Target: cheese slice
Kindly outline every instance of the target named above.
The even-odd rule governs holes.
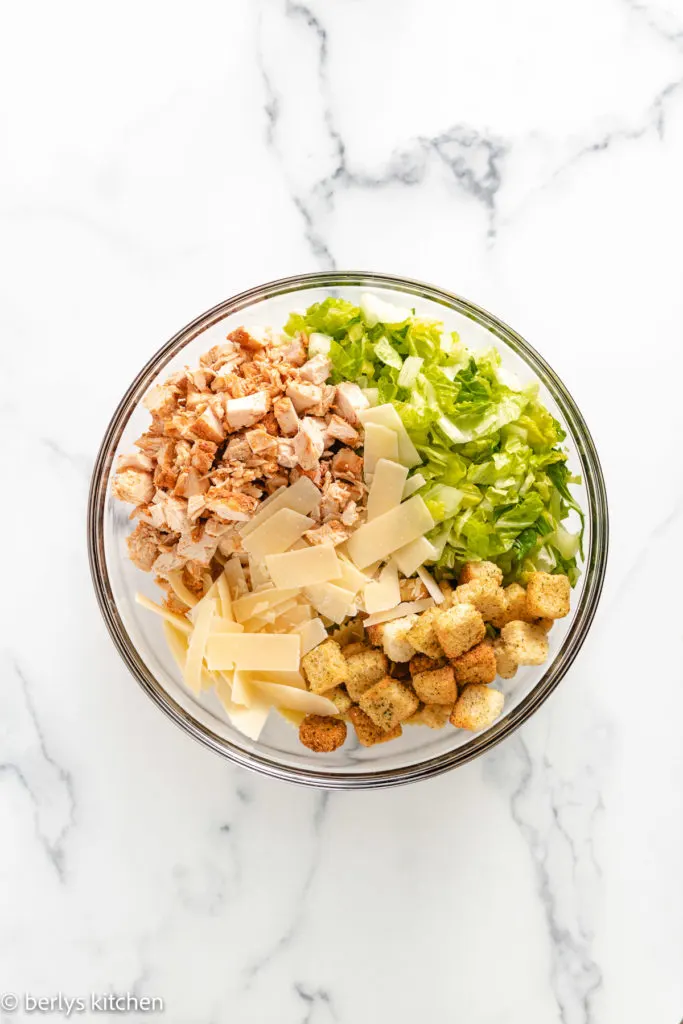
[[[348,615],[355,614],[354,593],[333,583],[323,583],[304,588],[304,595],[319,613],[337,624],[341,624]]]
[[[265,700],[259,702],[250,708],[243,707],[235,703],[231,697],[230,687],[223,680],[219,680],[214,687],[219,700],[224,708],[231,723],[236,729],[254,741],[258,740],[269,714],[270,707]]]
[[[228,632],[240,633],[244,632],[244,626],[241,624],[236,622],[232,619],[225,618],[221,616],[217,615],[212,619],[211,630],[212,633],[230,633]]]
[[[366,481],[373,476],[377,464],[380,459],[398,461],[398,438],[396,432],[379,424],[370,422],[365,426],[363,451],[364,465],[364,474]]]
[[[309,621],[293,627],[293,632],[299,633],[301,645],[301,657],[327,639],[327,632],[321,618],[314,618]]]
[[[431,574],[421,567],[417,569],[417,573],[427,589],[430,595],[434,600],[436,604],[440,604],[444,602],[445,596],[434,579]]]
[[[246,595],[233,602],[233,611],[235,618],[238,622],[244,622],[260,613],[285,602],[298,595],[298,589],[290,588],[284,589],[273,587],[272,588]]]
[[[302,711],[308,714],[325,715],[338,715],[338,710],[332,701],[325,697],[300,688],[288,686],[256,679],[252,685],[259,697],[266,700],[275,707],[282,707]]]
[[[183,582],[181,570],[175,570],[168,573],[167,578],[170,585],[176,595],[189,607],[194,607],[198,602],[197,596],[190,591]]]
[[[249,571],[251,583],[251,590],[254,591],[265,589],[271,585],[270,577],[265,566],[251,555],[248,556]]]
[[[282,508],[277,511],[258,526],[243,539],[242,543],[245,550],[255,559],[263,559],[267,555],[286,552],[294,543],[302,537],[305,531],[312,528],[315,524],[314,520],[288,508]]]
[[[293,671],[298,670],[300,661],[300,643],[298,635],[270,634],[254,634],[218,633],[210,636],[206,645],[206,658],[209,669],[222,670],[234,666],[238,669],[260,671],[269,671],[280,670]]]
[[[234,616],[232,610],[232,600],[230,592],[229,583],[223,571],[216,582],[219,599],[221,616],[226,619],[233,620]]]
[[[366,523],[353,533],[348,542],[348,549],[353,561],[361,570],[378,558],[386,558],[395,551],[426,533],[434,524],[432,517],[422,498],[418,495],[414,495],[398,507]]]
[[[340,557],[337,549],[341,569],[341,573],[340,577],[332,582],[345,589],[352,591],[354,594],[359,592],[365,585],[368,581],[368,575],[358,570],[346,557]]]
[[[279,707],[277,710],[280,715],[287,721],[298,729],[306,716],[304,712],[298,711],[291,709]]]
[[[193,628],[192,624],[188,619],[161,606],[152,601],[144,595],[138,592],[135,596],[136,603],[160,616],[183,633],[189,636]]]
[[[277,618],[274,623],[277,628],[285,631],[309,621],[313,618],[313,611],[310,605],[306,602],[298,605],[294,608],[283,613],[279,613]]]
[[[178,666],[182,671],[185,665],[187,653],[187,638],[185,634],[166,621],[161,624],[170,650]]]
[[[420,613],[434,606],[435,603],[432,598],[425,598],[414,602],[405,602],[396,606],[395,608],[369,615],[363,622],[365,628],[388,621],[393,619]]]
[[[235,670],[232,679],[231,696],[234,703],[247,707],[251,707],[254,703],[258,703],[259,697],[254,691],[245,673],[239,670]]]
[[[250,682],[258,680],[280,684],[301,689],[307,689],[306,681],[300,672],[287,672],[283,671],[261,672],[248,672],[242,672],[243,677]]]
[[[358,416],[366,429],[371,424],[376,424],[392,430],[396,433],[398,446],[398,461],[409,468],[422,463],[418,452],[410,438],[396,409],[392,404],[387,403],[368,409],[359,411]]]
[[[426,484],[426,480],[422,474],[418,472],[412,475],[406,482],[403,491],[402,497],[404,500],[409,497]]]
[[[401,548],[394,553],[393,557],[403,575],[407,577],[413,576],[419,567],[426,561],[431,558],[433,559],[436,553],[434,546],[423,536],[422,536]]]
[[[243,525],[239,531],[242,537],[246,537],[264,522],[282,508],[288,508],[302,515],[306,515],[312,511],[320,501],[321,497],[320,491],[308,477],[302,476],[296,483],[277,492],[264,501],[253,518]]]
[[[232,601],[236,600],[248,592],[248,587],[246,577],[239,556],[235,554],[229,559],[224,568],[224,573],[229,585]]]
[[[201,670],[206,648],[217,603],[215,599],[210,601],[207,596],[196,606],[199,610],[188,646],[187,655],[184,671],[184,678],[187,685],[193,692],[199,693],[202,688]],[[234,634],[216,634],[220,638]],[[214,666],[219,668],[224,666]]]
[[[396,607],[400,602],[400,592],[397,566],[392,560],[382,569],[378,581],[368,583],[364,590],[364,598],[365,608],[368,613],[378,613]]]
[[[276,587],[294,587],[301,588],[339,578],[341,569],[340,564],[333,546],[325,544],[279,554],[270,555],[265,558],[266,566]]]
[[[367,520],[369,521],[399,505],[402,498],[408,472],[407,468],[396,462],[381,458],[376,465],[367,501]]]

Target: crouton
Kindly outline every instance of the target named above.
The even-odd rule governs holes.
[[[437,638],[447,657],[452,658],[457,658],[483,639],[486,634],[486,628],[482,616],[472,605],[457,603],[447,610],[439,612],[435,619],[435,627]]]
[[[430,608],[421,614],[413,627],[407,632],[407,638],[416,650],[433,658],[439,658],[443,653],[435,631],[435,617],[438,613],[438,608]]]
[[[485,580],[494,583],[499,586],[502,584],[503,576],[502,570],[498,568],[495,564],[489,561],[473,561],[465,563],[460,574],[458,582],[462,585],[478,580]]]
[[[423,725],[433,729],[439,729],[445,726],[452,712],[454,705],[436,704],[427,704],[420,707],[410,718],[405,721],[404,725]]]
[[[564,575],[554,575],[542,572],[536,572],[531,575],[528,583],[526,592],[528,609],[531,615],[537,618],[543,618],[556,619],[565,617],[570,612],[570,597],[571,589],[568,577]]]
[[[386,655],[382,651],[371,649],[347,657],[347,673],[346,688],[350,696],[354,701],[358,701],[362,694],[373,685],[388,674],[388,663]]]
[[[466,687],[457,701],[449,720],[455,727],[473,731],[478,731],[492,724],[503,709],[504,701],[504,696],[501,692],[482,684],[474,684]]]
[[[349,696],[345,687],[341,685],[325,692],[325,697],[334,703],[340,715],[345,716],[353,705],[353,702]]]
[[[454,589],[451,583],[447,580],[442,580],[437,583],[444,597],[444,601],[441,607],[444,609],[452,605]]]
[[[548,641],[543,629],[536,625],[519,621],[514,621],[505,625],[501,631],[501,635],[510,656],[518,665],[540,665],[546,660],[548,653]]]
[[[397,738],[402,734],[402,729],[400,724],[388,731],[384,731],[378,728],[359,706],[353,706],[348,714],[356,732],[357,738],[362,746],[368,747]]]
[[[385,623],[380,623],[366,628],[367,637],[371,645],[375,647],[382,647],[383,641]]]
[[[494,626],[501,628],[509,622],[514,621],[530,621],[532,617],[529,613],[527,605],[527,598],[525,589],[517,583],[513,583],[504,589],[505,601],[505,606],[501,614],[494,619],[491,620]]]
[[[408,662],[416,652],[416,648],[408,638],[408,633],[418,620],[418,615],[411,615],[391,620],[383,624],[382,643],[385,654],[394,662]]]
[[[488,622],[498,621],[506,610],[506,602],[505,593],[499,585],[492,581],[485,579],[476,580],[457,587],[453,596],[454,602],[471,604],[480,612],[484,620]]]
[[[315,693],[322,693],[339,685],[346,682],[347,674],[347,663],[337,642],[329,639],[313,649],[301,659],[301,664],[310,688]]]
[[[411,675],[422,672],[430,671],[444,667],[446,660],[444,656],[437,659],[433,659],[422,653],[418,653],[410,661],[409,668]]]
[[[389,731],[413,714],[419,706],[419,701],[416,695],[410,687],[390,677],[386,676],[363,693],[359,700],[359,705],[377,727],[385,731]]]
[[[458,685],[482,684],[486,685],[493,682],[496,676],[496,657],[490,640],[478,644],[452,662],[453,669]]]
[[[534,619],[532,624],[537,626],[542,629],[544,633],[548,634],[552,628],[554,624],[555,620],[551,618],[540,618],[538,619]]]
[[[426,704],[453,704],[457,698],[458,692],[453,667],[449,665],[442,668],[413,674],[412,681],[413,687],[419,698]]]
[[[496,669],[497,675],[504,679],[509,679],[513,678],[517,671],[517,663],[511,656],[502,638],[498,637],[493,641],[492,646],[496,662]]]
[[[299,730],[299,739],[303,745],[315,752],[329,753],[339,748],[345,741],[347,733],[347,727],[345,722],[336,717],[312,715],[307,715],[301,724]]]

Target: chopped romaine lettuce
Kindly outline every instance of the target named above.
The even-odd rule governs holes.
[[[567,469],[567,453],[560,447],[566,432],[539,400],[537,385],[523,388],[514,375],[501,370],[499,353],[494,349],[470,353],[455,333],[444,333],[441,323],[417,317],[374,296],[366,296],[358,307],[342,299],[330,298],[290,317],[285,329],[288,334],[326,335],[334,384],[344,380],[358,382],[374,404],[393,404],[423,462],[420,471],[425,480],[421,492],[437,525],[429,536],[437,551],[436,576],[452,575],[469,559],[491,559],[503,569],[507,582],[525,578],[536,567],[567,574],[574,585],[579,575],[577,558],[583,556],[584,515],[568,487],[581,481]],[[580,517],[581,529],[574,535],[563,524],[573,509]]]

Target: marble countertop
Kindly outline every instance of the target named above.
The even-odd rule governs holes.
[[[40,0],[11,6],[0,46],[0,313],[3,382],[0,415],[10,459],[4,494],[5,572],[0,713],[0,992],[41,996],[129,993],[160,998],[172,1024],[410,1024],[417,1019],[475,1024],[676,1024],[683,1014],[683,771],[680,602],[681,448],[683,153],[683,6],[673,0],[578,0],[574,3],[436,0],[252,0],[100,4]],[[85,555],[85,504],[92,460],[111,412],[135,372],[168,337],[199,312],[242,289],[289,273],[334,267],[388,271],[432,281],[489,308],[526,335],[563,377],[589,422],[603,462],[611,505],[612,547],[606,588],[593,630],[567,678],[534,718],[493,753],[434,781],[389,792],[332,795],[286,786],[232,768],[173,728],[135,684],[116,654],[95,605]],[[0,1004],[0,1021],[23,1019],[10,1000]]]

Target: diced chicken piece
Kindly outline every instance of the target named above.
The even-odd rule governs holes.
[[[245,522],[250,519],[258,505],[258,501],[255,497],[239,492],[232,492],[224,488],[220,487],[210,489],[205,498],[205,507],[224,520]]]
[[[331,366],[331,360],[322,354],[318,354],[307,361],[301,368],[299,376],[304,380],[314,384],[322,384],[326,381],[330,374]]]
[[[282,397],[274,400],[273,405],[273,410],[279,429],[284,436],[294,436],[297,432],[299,424],[299,419],[292,401],[290,397]]]
[[[349,382],[343,382],[337,385],[336,391],[335,404],[341,416],[348,421],[351,425],[356,426],[359,422],[358,413],[368,408],[370,403],[357,384]]]
[[[201,413],[191,424],[187,435],[198,440],[204,440],[216,443],[222,442],[225,436],[225,430],[222,422],[218,417],[211,406],[208,405]]]
[[[251,450],[256,455],[267,457],[274,457],[277,452],[277,440],[261,426],[247,431],[245,436]]]
[[[150,390],[143,400],[143,404],[155,418],[164,419],[168,417],[175,411],[180,394],[179,388],[167,382],[166,384],[157,385]]]
[[[209,480],[204,476],[200,476],[197,470],[192,467],[186,471],[182,471],[179,475],[175,486],[173,490],[173,495],[179,497],[192,498],[204,494],[209,488]]]
[[[334,480],[330,483],[325,483],[323,487],[323,496],[320,507],[321,515],[324,519],[330,516],[336,517],[340,515],[352,499],[351,498],[351,489],[343,482]]]
[[[347,527],[351,527],[355,524],[359,517],[359,513],[357,503],[352,500],[347,505],[342,512],[340,518],[343,525]]]
[[[314,409],[310,410],[312,414],[322,417],[326,416],[334,402],[337,388],[331,385],[323,384],[320,402],[316,405]]]
[[[228,340],[238,345],[242,348],[252,352],[260,351],[266,347],[270,340],[266,332],[253,328],[248,331],[244,327],[239,327],[228,335]]]
[[[114,496],[120,500],[137,505],[147,503],[152,499],[155,489],[152,474],[143,470],[131,469],[125,469],[116,474],[112,486]]]
[[[318,385],[313,384],[300,381],[293,381],[288,385],[286,393],[292,402],[297,413],[302,414],[319,406],[322,400],[323,394],[322,388]]]
[[[152,570],[159,575],[163,576],[184,566],[186,559],[178,551],[176,545],[172,549],[162,552],[156,559],[152,566]]]
[[[135,446],[138,448],[152,459],[156,458],[159,451],[164,444],[166,440],[161,434],[147,432],[135,441]]]
[[[294,468],[298,463],[294,440],[295,439],[287,437],[277,438],[277,461],[279,465],[285,468]]]
[[[200,357],[200,365],[215,370],[217,366],[221,366],[229,359],[234,358],[236,351],[235,343],[229,342],[227,344],[214,346]]]
[[[355,454],[350,448],[343,448],[334,455],[332,459],[332,473],[334,477],[354,481],[360,481],[362,477],[363,467],[363,458]]]
[[[160,552],[160,535],[156,529],[144,522],[139,522],[135,529],[127,538],[127,544],[130,558],[137,567],[144,571],[150,571]]]
[[[306,531],[304,535],[310,544],[314,545],[327,544],[331,544],[335,546],[342,543],[348,539],[349,533],[340,522],[333,520],[317,528]]]
[[[300,423],[298,432],[294,440],[294,449],[296,453],[298,464],[305,470],[312,470],[318,467],[319,460],[324,450],[324,434],[319,424],[311,417],[306,416]]]
[[[215,553],[218,543],[218,538],[210,535],[205,529],[204,525],[200,522],[193,529],[191,533],[181,536],[177,546],[177,552],[185,562],[189,560],[196,561],[203,565],[208,565]]]
[[[357,430],[344,419],[336,414],[332,414],[326,428],[325,435],[326,446],[328,447],[335,441],[339,441],[353,447],[360,445],[360,436]]]
[[[217,444],[206,440],[199,440],[194,443],[190,452],[190,465],[194,469],[201,475],[205,475],[209,473],[213,464],[217,451]]]
[[[200,494],[189,496],[188,503],[188,516],[191,521],[194,521],[205,509],[205,498]]]
[[[183,533],[190,530],[190,524],[187,509],[187,501],[169,494],[163,490],[157,489],[152,500],[152,504],[158,507],[162,512],[164,525],[172,532]]]
[[[133,469],[145,472],[152,472],[154,468],[154,463],[150,457],[143,452],[135,452],[125,455],[120,455],[117,460],[117,473],[125,469]]]
[[[282,356],[284,360],[294,366],[301,367],[306,360],[307,354],[307,344],[301,336],[296,336],[282,351]]]
[[[252,457],[252,452],[248,442],[244,436],[239,436],[230,439],[225,449],[223,456],[223,462],[229,462],[233,461],[246,462]]]
[[[268,412],[270,405],[270,397],[267,391],[259,391],[251,395],[226,401],[226,421],[231,431],[247,428],[255,425]]]

